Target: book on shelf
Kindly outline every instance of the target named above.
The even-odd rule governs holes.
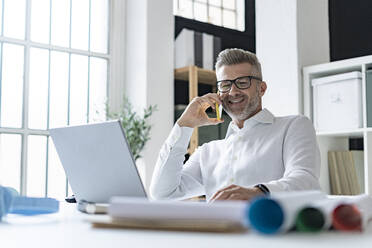
[[[370,69],[366,71],[366,101],[367,119],[367,125],[368,127],[372,127],[372,69]]]
[[[364,183],[364,171],[363,160],[360,159],[360,153],[363,157],[363,151],[328,151],[328,161],[329,171],[331,190],[331,194],[336,195],[357,195],[363,193]],[[363,185],[363,187],[360,186]]]
[[[331,188],[331,194],[337,195],[341,195],[342,192],[340,182],[340,178],[338,174],[335,152],[332,151],[328,151],[328,163]]]
[[[352,154],[354,164],[356,171],[357,179],[359,183],[360,188],[362,193],[364,192],[365,185],[364,180],[364,152],[361,150],[353,150],[349,152]]]
[[[348,195],[352,194],[351,193],[351,192],[348,179],[346,174],[346,170],[343,159],[342,152],[338,151],[336,151],[336,167],[339,173],[338,174],[340,178],[341,189],[343,194]]]
[[[361,193],[361,190],[359,182],[357,176],[356,169],[352,153],[349,151],[347,152],[343,152],[344,159],[345,163],[344,163],[348,177],[350,184],[351,190],[351,194],[353,195],[357,195]]]

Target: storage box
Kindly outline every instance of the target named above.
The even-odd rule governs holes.
[[[312,80],[313,92],[313,107],[314,123],[316,131],[330,131],[345,130],[361,128],[363,123],[362,116],[362,74],[358,71],[347,73],[314,79]]]

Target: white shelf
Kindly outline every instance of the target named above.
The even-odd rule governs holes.
[[[363,137],[363,132],[364,134],[365,129],[361,128],[361,129],[352,130],[348,130],[330,131],[317,131],[316,134],[318,136],[325,136],[342,137]],[[371,130],[372,132],[372,129]]]
[[[360,71],[362,74],[362,104],[363,128],[346,130],[324,131],[316,131],[321,155],[321,176],[320,181],[322,188],[329,192],[328,159],[328,150],[348,150],[349,137],[358,137],[363,138],[364,150],[364,186],[365,184],[364,192],[368,194],[372,194],[372,127],[367,127],[366,90],[366,78],[365,74],[368,69],[372,68],[372,55],[316,65],[304,67],[303,70],[303,98],[304,114],[312,120],[313,120],[313,94],[311,84],[311,80],[316,78],[354,71]]]

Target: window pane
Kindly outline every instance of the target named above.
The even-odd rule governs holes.
[[[4,36],[12,37],[13,38],[24,39],[25,35],[25,19],[26,1],[24,0],[4,0]]]
[[[4,43],[3,46],[2,76],[1,89],[1,121],[0,126],[20,128],[22,125],[22,115],[23,93],[24,52],[24,47],[22,46],[15,45]]]
[[[4,2],[0,1],[0,33],[2,36],[2,10],[3,8],[2,3]]]
[[[107,60],[98,58],[92,57],[90,59],[90,88],[89,92],[90,96],[89,107],[89,121],[104,121],[106,118],[106,114],[105,109],[107,97]]]
[[[44,197],[45,195],[46,169],[46,151],[47,147],[46,145],[47,137],[43,136],[31,135],[28,138],[28,145],[27,168],[27,196]]]
[[[179,6],[178,15],[179,15],[184,17],[193,19],[193,4],[191,0],[179,0]]]
[[[8,186],[15,188],[18,192],[20,189],[20,178],[21,150],[21,135],[7,134],[0,134],[0,185]]]
[[[223,26],[225,27],[232,28],[236,28],[236,19],[235,12],[227,10],[224,10],[223,13]]]
[[[53,197],[57,199],[62,200],[65,198],[66,194],[66,178],[65,173],[54,146],[52,139],[49,136],[48,141],[48,193],[48,197]]]
[[[52,51],[51,53],[50,70],[50,101],[49,124],[49,128],[58,127],[67,125],[68,107],[68,93],[69,61],[69,57],[68,53]]]
[[[235,9],[235,1],[237,0],[223,0],[223,6],[224,8]]]
[[[79,0],[77,1],[72,1],[72,11],[71,16],[72,14],[71,27],[71,47],[77,49],[88,50],[89,40],[89,0]]]
[[[91,2],[91,14],[90,37],[90,50],[96,52],[107,53],[108,41],[108,26],[109,4],[108,0],[95,0]]]
[[[209,9],[209,22],[216,25],[222,25],[221,20],[221,8],[214,7],[210,6]]]
[[[245,29],[245,1],[243,0],[238,0],[236,1],[237,21],[237,29],[241,31],[244,31]]]
[[[207,22],[208,18],[207,17],[207,5],[202,3],[198,3],[196,1],[194,4],[194,16],[196,20],[204,22]]]
[[[73,125],[87,123],[87,117],[88,95],[88,56],[76,55],[72,54],[71,56],[70,93],[70,124]]]
[[[33,41],[43,43],[49,43],[49,35],[50,13],[50,0],[32,0],[31,5],[31,33],[30,33],[32,42]]]
[[[30,51],[30,61],[29,84],[29,102],[28,127],[32,129],[47,129],[48,93],[48,80],[49,58],[49,51],[45,49],[31,48]]]
[[[210,5],[219,6],[220,8],[221,4],[221,0],[209,0],[209,3]],[[231,1],[235,1],[233,0],[228,0]]]
[[[173,0],[173,13],[174,15],[178,15],[178,0]]]
[[[69,47],[69,38],[70,16],[70,0],[52,0],[51,27],[51,43],[58,46]]]

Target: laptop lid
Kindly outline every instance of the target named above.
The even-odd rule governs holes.
[[[77,200],[83,200],[98,203],[108,203],[111,196],[123,196],[146,197],[146,194],[134,160],[123,130],[120,121],[116,120],[102,123],[98,123],[50,129],[50,135],[53,141],[69,182]]]

